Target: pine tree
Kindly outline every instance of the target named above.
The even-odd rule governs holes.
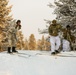
[[[12,15],[11,17],[10,14],[12,6],[8,6],[8,2],[10,1],[6,0],[0,0],[0,43],[1,45],[0,44],[1,48],[5,47],[2,45],[5,43],[1,42],[1,40],[2,42],[5,37],[5,33],[6,34],[4,30],[5,28],[6,30],[6,26],[9,25],[8,22],[9,21],[13,20],[12,19]]]
[[[25,39],[24,48],[24,50],[28,50],[29,49],[28,45],[29,47],[28,42],[28,41],[29,40]]]
[[[53,16],[55,14],[56,15],[56,19],[59,24],[61,24],[65,29],[66,25],[70,25],[71,27],[72,32],[73,30],[74,35],[76,35],[76,1],[74,0],[61,0],[57,1],[55,0],[54,4],[55,2],[55,5],[53,5],[51,3],[48,5],[51,9],[52,7],[52,6],[56,7],[55,8]],[[47,28],[41,31],[39,30],[40,33],[48,33],[48,25]],[[46,20],[45,19],[46,23],[51,24],[51,21],[50,20]]]
[[[31,34],[29,38],[29,50],[36,50],[36,40],[34,36],[34,34]]]
[[[42,50],[45,50],[45,39],[43,34],[41,41]]]
[[[24,37],[22,33],[22,31],[18,31],[17,34],[18,40],[17,45],[17,49],[21,50],[24,49]]]
[[[50,42],[48,41],[50,41],[50,37],[48,37],[50,36],[46,37],[45,42],[45,50],[50,50],[51,46]]]
[[[37,50],[42,50],[41,42],[40,38],[37,42]]]
[[[44,50],[45,48],[44,44],[45,40],[43,35],[42,38],[37,41],[37,50]]]
[[[60,24],[64,26],[69,25],[70,25],[74,30],[73,26],[74,28],[76,25],[76,2],[73,0],[60,0],[57,2],[55,2],[56,8],[54,12],[54,14],[58,15],[57,16],[56,19],[58,20]]]
[[[4,27],[8,24],[8,20],[9,21],[13,18],[8,14],[10,14],[12,6],[8,6],[8,2],[10,1],[7,0],[0,0],[0,28],[6,28]]]

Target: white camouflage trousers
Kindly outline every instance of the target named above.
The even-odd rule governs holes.
[[[70,51],[70,42],[67,40],[63,39],[63,47],[62,51]]]
[[[8,38],[8,46],[10,47],[14,46],[15,48],[17,40],[16,39],[14,35],[12,34],[13,35],[9,35]]]
[[[9,48],[10,47],[14,46],[15,48],[17,40],[16,31],[15,27],[10,27],[7,33],[8,43]]]
[[[60,40],[59,36],[50,36],[51,49],[51,52],[55,52],[55,50],[58,50],[61,44],[61,40]]]

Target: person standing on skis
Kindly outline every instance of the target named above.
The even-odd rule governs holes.
[[[16,47],[17,37],[16,35],[17,31],[21,29],[21,22],[22,21],[18,20],[17,19],[16,26],[14,26],[10,27],[7,33],[8,43],[8,53],[17,52],[19,51],[16,51]],[[12,48],[12,52],[11,50]]]

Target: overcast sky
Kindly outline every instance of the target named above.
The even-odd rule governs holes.
[[[16,19],[20,19],[22,22],[22,31],[24,35],[24,36],[28,38],[30,34],[35,34],[35,38],[37,38],[37,39],[41,38],[41,35],[39,35],[38,30],[38,28],[43,29],[46,27],[46,21],[45,23],[44,19],[48,19],[51,20],[55,18],[55,16],[51,13],[53,13],[53,9],[52,9],[47,6],[49,3],[49,2],[53,3],[55,1],[53,0],[9,0],[9,4],[13,5],[12,10],[11,14],[12,13],[13,14],[13,18]]]

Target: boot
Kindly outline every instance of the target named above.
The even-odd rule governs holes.
[[[55,55],[57,53],[53,52],[52,51],[51,55]]]
[[[55,50],[55,52],[56,54],[61,53],[57,50]]]
[[[19,51],[15,51],[17,50],[15,48],[17,47],[12,47],[12,52],[17,52]]]
[[[13,53],[11,51],[11,47],[8,47],[8,53]]]

